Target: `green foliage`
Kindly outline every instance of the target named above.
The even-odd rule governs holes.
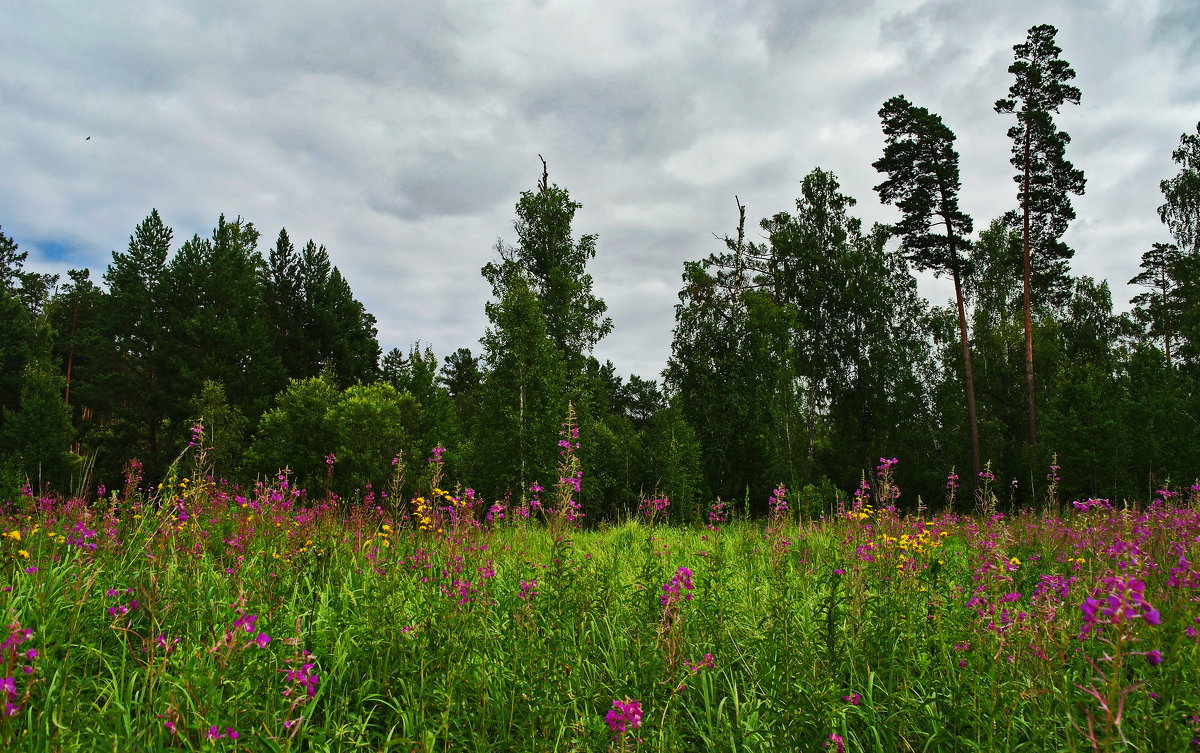
[[[284,391],[277,397],[275,406],[264,414],[259,423],[250,452],[255,469],[261,474],[272,474],[285,468],[293,471],[300,486],[315,489],[322,488],[325,472],[325,457],[335,449],[334,428],[328,420],[328,414],[340,397],[340,392],[332,382],[321,376],[303,380],[292,380]]]
[[[18,457],[21,472],[38,488],[46,483],[59,488],[68,486],[73,457],[67,450],[73,434],[69,408],[62,400],[64,381],[48,363],[39,358],[29,362],[24,369],[18,406],[15,410],[4,408],[2,428],[0,432],[0,457]]]
[[[205,380],[199,393],[193,398],[191,407],[194,421],[203,426],[206,445],[211,448],[208,452],[208,457],[214,477],[242,478],[242,457],[246,442],[249,422],[238,408],[229,404],[222,383]],[[181,445],[185,443],[188,435],[180,436]]]
[[[1175,177],[1164,180],[1159,184],[1166,202],[1159,208],[1160,217],[1180,246],[1194,255],[1200,252],[1200,122],[1195,133],[1186,133],[1181,136],[1179,146],[1172,154],[1173,161],[1180,166],[1180,171]]]
[[[497,281],[497,302],[486,304],[490,325],[482,341],[487,372],[481,389],[480,419],[476,429],[475,443],[482,490],[497,496],[509,491],[522,496],[535,481],[549,489],[556,461],[555,445],[560,416],[566,414],[565,372],[559,351],[549,336],[539,303],[519,269],[510,266],[505,278]]]
[[[419,410],[413,437],[420,449],[409,460],[414,470],[422,470],[426,460],[425,454],[437,445],[449,450],[443,458],[444,472],[453,477],[463,477],[467,462],[463,455],[464,433],[455,401],[444,386],[440,385],[438,376],[439,360],[430,347],[421,348],[419,343],[414,343],[406,359],[394,348],[385,358],[384,379],[398,390],[413,396],[417,402]]]
[[[424,460],[417,442],[419,407],[415,398],[384,382],[367,385],[354,385],[346,389],[327,412],[326,421],[334,433],[338,488],[344,493],[371,484],[383,490],[392,475],[392,459],[401,455],[411,459]]]
[[[33,318],[14,292],[0,288],[0,360],[5,366],[0,372],[0,416],[4,410],[15,410],[19,406],[22,376],[33,353],[33,342],[35,328]]]
[[[665,497],[671,500],[670,514],[677,519],[702,519],[698,512],[704,498],[704,481],[701,464],[701,447],[695,433],[677,406],[659,408],[650,418],[642,433],[644,450],[643,461],[643,494]]]

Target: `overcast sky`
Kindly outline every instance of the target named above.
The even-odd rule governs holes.
[[[50,273],[88,266],[96,279],[153,207],[175,231],[176,246],[194,233],[208,235],[221,213],[248,218],[262,231],[264,253],[283,226],[299,246],[310,238],[324,244],[378,324],[383,349],[427,342],[441,357],[461,346],[478,352],[489,290],[479,274],[498,238],[513,241],[514,202],[540,177],[539,153],[548,159],[550,177],[582,204],[574,231],[598,234],[598,253],[590,268],[615,328],[596,350],[622,373],[656,377],[667,359],[683,261],[707,256],[736,225],[735,193],[748,207],[748,224],[794,206],[801,178],[816,166],[835,172],[866,223],[896,219],[873,193],[883,141],[876,113],[884,100],[899,93],[941,115],[959,137],[963,206],[979,228],[1016,204],[1006,131],[1012,118],[993,113],[993,102],[1007,95],[1013,51],[1032,25],[1052,23],[1083,98],[1056,120],[1073,137],[1067,154],[1088,180],[1067,240],[1076,250],[1074,272],[1110,280],[1119,306],[1125,306],[1142,252],[1168,236],[1158,219],[1159,181],[1178,172],[1169,154],[1200,119],[1200,3],[1195,0],[1112,0],[969,2],[946,0],[497,0],[419,2],[5,0],[0,7],[0,226],[30,254],[27,268]],[[940,304],[949,292],[936,281],[923,281],[922,290]]]

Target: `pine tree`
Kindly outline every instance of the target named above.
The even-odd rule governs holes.
[[[1166,363],[1170,366],[1174,360],[1172,348],[1173,337],[1177,337],[1177,323],[1185,309],[1180,283],[1177,277],[1183,258],[1177,245],[1165,243],[1154,243],[1151,249],[1143,254],[1140,266],[1143,271],[1130,280],[1128,284],[1149,288],[1149,291],[1136,295],[1131,301],[1135,307],[1132,312],[1134,321],[1140,325],[1147,336],[1162,338]]]
[[[31,315],[18,296],[17,289],[27,252],[19,252],[19,245],[0,230],[0,364],[4,364],[0,371],[0,424],[3,420],[3,409],[15,410],[19,404],[22,375],[31,354],[33,335],[33,323]]]
[[[303,343],[305,331],[303,290],[300,269],[300,259],[284,227],[279,233],[276,243],[271,249],[263,273],[264,296],[267,320],[270,327],[274,353],[279,357],[289,378],[294,379],[313,375],[305,370],[302,361]]]
[[[1081,95],[1079,89],[1069,84],[1076,74],[1066,61],[1059,58],[1060,49],[1055,43],[1056,29],[1048,24],[1030,28],[1026,42],[1014,46],[1015,61],[1009,69],[1016,79],[1009,91],[1009,98],[998,100],[995,105],[996,113],[1016,115],[1017,124],[1007,131],[1013,143],[1011,164],[1019,171],[1014,178],[1020,188],[1018,194],[1023,226],[1023,291],[1026,362],[1026,382],[1029,440],[1032,447],[1037,446],[1032,317],[1034,276],[1039,273],[1046,281],[1045,297],[1063,300],[1068,294],[1067,265],[1074,252],[1059,240],[1075,214],[1068,194],[1082,195],[1085,186],[1084,175],[1065,158],[1065,149],[1071,137],[1057,128],[1052,117],[1065,104],[1079,104]]]
[[[1179,357],[1189,368],[1200,365],[1200,123],[1196,133],[1181,135],[1180,145],[1171,155],[1181,169],[1174,178],[1160,182],[1165,202],[1159,209],[1160,217],[1175,239],[1178,251],[1170,263],[1170,272],[1176,285],[1174,295],[1179,307],[1175,320]]]
[[[262,283],[264,261],[256,250],[259,234],[253,224],[239,217],[230,223],[222,214],[210,238],[193,237],[183,245],[165,270],[169,296],[168,316],[172,326],[172,387],[177,393],[169,417],[179,423],[189,418],[191,397],[199,393],[205,380],[222,383],[230,403],[254,422],[286,382],[282,363],[272,348]]]
[[[973,220],[959,209],[958,198],[960,183],[955,137],[939,116],[912,104],[904,96],[896,96],[886,102],[879,112],[886,140],[883,157],[872,165],[877,171],[888,174],[888,179],[875,188],[883,202],[897,205],[903,215],[892,231],[902,237],[906,256],[920,269],[934,271],[936,275],[948,274],[953,281],[964,372],[968,425],[972,457],[972,480],[977,479],[982,469],[973,370],[969,340],[963,282],[968,270],[969,238]]]

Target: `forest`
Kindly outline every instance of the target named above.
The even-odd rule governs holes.
[[[0,499],[15,499],[23,487],[79,496],[119,487],[128,464],[138,463],[146,480],[162,480],[198,433],[206,437],[216,477],[245,483],[284,472],[313,494],[415,496],[438,457],[448,480],[486,499],[520,500],[558,482],[559,430],[570,412],[579,435],[580,500],[587,522],[626,517],[646,499],[669,499],[671,518],[698,520],[716,497],[753,514],[764,514],[770,490],[782,482],[805,515],[828,514],[886,458],[909,506],[971,505],[971,490],[986,484],[1010,510],[1041,504],[1049,490],[1063,499],[1137,499],[1194,481],[1200,465],[1200,125],[1171,146],[1178,173],[1162,177],[1162,240],[1129,252],[1141,261],[1128,311],[1115,304],[1108,282],[1071,274],[1072,249],[1063,241],[1086,178],[1068,159],[1069,136],[1054,121],[1061,108],[1082,102],[1050,26],[1040,26],[1015,48],[1010,97],[996,102],[997,128],[1009,128],[1013,210],[992,219],[962,213],[955,133],[939,116],[899,95],[881,104],[878,200],[899,210],[898,223],[865,227],[834,173],[817,167],[804,177],[793,205],[749,225],[741,200],[732,201],[728,228],[702,228],[717,237],[712,253],[683,264],[670,360],[661,375],[620,377],[618,366],[591,355],[601,338],[617,336],[587,268],[599,248],[580,205],[547,172],[516,200],[512,241],[498,241],[481,273],[492,288],[478,352],[437,353],[418,337],[408,350],[380,348],[374,316],[356,299],[332,252],[312,239],[299,245],[282,228],[271,244],[248,218],[220,216],[210,236],[179,240],[153,209],[102,271],[71,269],[61,275],[27,272],[19,239],[0,234]],[[917,294],[920,271],[951,279],[955,298],[939,304]]]

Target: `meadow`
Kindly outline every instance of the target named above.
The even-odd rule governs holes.
[[[0,598],[6,630],[0,630],[0,746],[23,751],[171,750],[254,751],[908,751],[1183,750],[1200,746],[1200,604],[1200,486],[1163,491],[1144,504],[1048,500],[1046,510],[1002,511],[989,491],[969,516],[952,477],[943,510],[901,513],[888,459],[845,502],[817,519],[799,515],[781,486],[771,498],[769,518],[755,521],[717,500],[690,524],[663,525],[671,501],[650,499],[627,521],[590,524],[571,500],[582,479],[566,445],[560,484],[518,502],[480,500],[469,490],[444,490],[436,451],[427,495],[403,502],[372,490],[349,499],[295,489],[286,474],[245,488],[204,477],[202,455],[158,484],[147,484],[131,462],[123,489],[69,496],[25,494],[5,505],[0,527]]]

